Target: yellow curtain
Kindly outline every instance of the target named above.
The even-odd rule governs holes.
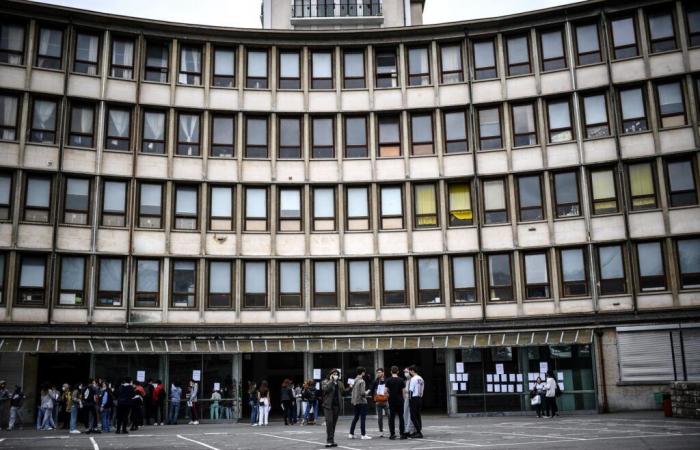
[[[629,166],[630,186],[632,196],[639,196],[654,195],[654,190],[653,175],[651,165],[648,163],[643,163]]]
[[[434,187],[433,185],[420,185],[415,187],[415,195],[416,213],[418,225],[437,225],[436,205]]]
[[[450,215],[455,218],[461,220],[472,220],[472,213],[470,192],[470,188],[468,184],[451,184],[449,187],[449,201]]]
[[[602,171],[592,172],[591,176],[593,197],[594,200],[606,199],[615,197],[615,191],[613,171],[611,170],[604,170]]]

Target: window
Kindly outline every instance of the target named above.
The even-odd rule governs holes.
[[[0,139],[12,141],[18,140],[17,130],[19,109],[18,108],[18,97],[14,95],[10,95],[0,94]]]
[[[234,48],[214,47],[214,55],[212,85],[216,87],[235,87],[236,69],[236,52]]]
[[[593,138],[606,137],[610,135],[610,129],[608,121],[606,95],[602,94],[594,94],[583,96],[584,121],[586,132],[586,138]]]
[[[380,186],[381,229],[403,229],[402,186]]]
[[[158,307],[160,298],[160,260],[152,259],[138,259],[136,262],[136,283],[134,303],[134,307]]]
[[[268,121],[267,117],[257,116],[249,116],[245,118],[246,122],[246,141],[245,158],[268,158]]]
[[[141,228],[153,228],[158,229],[163,228],[162,221],[162,194],[163,186],[159,184],[142,183],[140,186],[139,205],[139,222],[138,226]]]
[[[245,231],[267,231],[267,188],[247,187],[245,189]]]
[[[507,223],[509,221],[506,200],[505,179],[492,179],[482,181],[484,208],[484,224],[491,224]]]
[[[311,121],[312,123],[312,158],[335,158],[334,140],[334,119],[331,117],[313,117]]]
[[[400,116],[396,115],[387,115],[385,116],[378,116],[379,154],[380,157],[396,157],[401,156],[400,119]]]
[[[170,51],[169,44],[164,42],[157,42],[149,41],[146,45],[146,60],[144,72],[144,78],[146,81],[150,81],[162,83],[168,83],[169,59],[169,53]]]
[[[85,104],[71,104],[70,129],[68,145],[80,147],[94,147],[94,106]]]
[[[382,298],[384,306],[403,306],[407,304],[405,288],[405,262],[401,259],[386,259],[382,261]]]
[[[537,175],[531,176],[521,176],[517,178],[518,182],[518,193],[519,217],[520,221],[544,220],[543,205],[541,187],[541,178]]]
[[[559,251],[562,277],[562,296],[567,297],[584,296],[588,295],[588,271],[586,267],[586,253],[584,248],[571,248],[567,249],[563,249]]]
[[[173,260],[172,265],[171,306],[176,308],[180,307],[185,308],[194,308],[196,303],[197,268],[197,262],[193,260]]]
[[[469,183],[451,183],[447,185],[448,187],[448,192],[449,226],[459,226],[472,225],[473,221],[473,215],[471,199],[471,188]]]
[[[264,308],[267,303],[267,264],[263,261],[244,261],[244,302],[243,307],[248,308]]]
[[[474,74],[476,80],[495,78],[498,76],[496,62],[494,40],[492,39],[488,39],[486,40],[477,41],[473,43],[474,59]]]
[[[36,175],[28,175],[26,179],[26,183],[24,205],[24,213],[23,220],[29,222],[49,223],[50,219],[51,189],[52,178]]]
[[[674,21],[672,11],[656,11],[648,13],[647,18],[649,29],[650,53],[655,53],[673,50],[677,48],[675,36]]]
[[[598,27],[596,23],[577,25],[575,31],[577,49],[578,65],[584,65],[598,63],[602,61],[602,55],[600,47],[600,43]]]
[[[549,71],[567,68],[567,63],[564,49],[563,34],[562,30],[557,29],[540,32],[540,42],[542,55],[541,58],[541,67],[543,71]]]
[[[64,210],[63,223],[79,225],[86,225],[89,223],[90,185],[90,180],[83,178],[66,178],[64,196]]]
[[[279,54],[279,89],[301,89],[300,72],[300,55],[298,51],[283,50]]]
[[[686,124],[686,117],[683,96],[683,91],[680,80],[671,82],[661,83],[656,84],[656,88],[659,106],[658,106],[661,128],[666,128],[671,127],[682,126]]]
[[[553,99],[547,101],[548,122],[549,130],[549,143],[565,142],[574,139],[572,128],[569,98],[565,99]]]
[[[364,55],[364,51],[360,50],[344,50],[343,57],[344,89],[360,89],[365,88],[365,78]]]
[[[548,276],[548,257],[546,252],[532,252],[523,255],[523,262],[525,275],[524,279],[525,283],[525,299],[541,299],[550,297],[550,288]]]
[[[57,112],[58,105],[56,101],[45,99],[34,99],[32,111],[32,119],[30,131],[30,141],[35,143],[54,144],[56,136]]]
[[[638,163],[627,165],[631,203],[631,209],[636,211],[639,210],[653,209],[657,207],[655,187],[655,176],[652,163],[648,162]]]
[[[636,29],[634,17],[627,17],[614,20],[611,22],[612,32],[613,53],[615,59],[620,59],[634,57],[638,55],[638,51],[636,39]]]
[[[279,227],[280,231],[302,231],[302,208],[301,204],[302,200],[302,189],[298,188],[279,188]]]
[[[101,257],[98,261],[98,277],[97,300],[97,306],[112,307],[117,307],[122,306],[123,296],[123,259],[119,258],[105,257]]]
[[[440,259],[437,257],[416,258],[416,263],[418,275],[418,304],[438,304],[442,303],[441,292],[441,282]]]
[[[497,107],[480,108],[477,111],[479,127],[479,148],[482,150],[499,149],[503,147],[502,143],[500,117],[500,109]]]
[[[666,281],[663,246],[661,242],[645,242],[636,244],[637,254],[637,261],[639,269],[639,288],[641,292],[649,292],[666,290],[667,286]]]
[[[313,227],[314,231],[331,231],[335,230],[335,189],[326,187],[317,187],[313,189],[313,206],[314,222]]]
[[[434,154],[433,139],[433,121],[432,114],[416,113],[411,114],[411,151],[413,155],[430,155]]]
[[[313,261],[314,272],[313,283],[313,307],[320,308],[337,307],[336,276],[336,261]]]
[[[506,41],[507,48],[508,74],[510,76],[527,74],[531,73],[529,51],[529,39],[526,35],[508,37]]]
[[[145,110],[143,117],[143,126],[142,153],[165,154],[166,136],[166,112],[162,111],[152,111]]]
[[[416,184],[414,187],[414,223],[416,228],[424,228],[437,227],[438,225],[435,185],[433,184]]]
[[[397,53],[395,48],[379,48],[375,50],[375,65],[376,69],[375,78],[375,83],[377,88],[387,88],[398,87]]]
[[[453,44],[445,44],[440,46],[441,81],[442,84],[457,83],[464,81],[464,78],[462,62],[462,50],[460,42]]]
[[[2,23],[0,26],[0,63],[3,63],[15,65],[22,65],[24,62],[24,48],[25,26],[19,24],[7,23]]]
[[[692,205],[697,204],[697,196],[694,165],[691,159],[686,160],[675,160],[667,162],[666,166],[670,205],[672,207]]]
[[[646,115],[644,95],[643,91],[641,87],[628,88],[620,91],[621,110],[623,133],[632,133],[648,130]]]
[[[198,227],[198,202],[199,190],[197,186],[187,185],[175,185],[175,205],[174,230],[196,230]]]
[[[127,190],[127,181],[105,180],[103,184],[103,189],[101,225],[106,226],[122,227],[126,226],[126,212]]]
[[[353,186],[346,188],[346,198],[347,210],[346,214],[347,218],[347,231],[363,230],[367,230],[370,228],[369,205],[369,188],[364,186],[358,187]]]
[[[60,263],[61,270],[60,275],[60,290],[58,298],[58,305],[63,306],[80,306],[84,305],[85,296],[84,293],[85,271],[85,257],[79,256],[60,256]]]
[[[90,75],[98,75],[98,61],[100,42],[99,35],[80,32],[77,31],[75,41],[75,50],[73,71],[79,73]]]
[[[108,106],[107,113],[107,130],[105,140],[105,148],[111,150],[116,150],[129,151],[131,147],[131,141],[130,137],[131,129],[131,110],[127,108],[122,108],[114,106]]]
[[[11,174],[4,173],[0,173],[0,220],[5,221],[11,219],[11,215],[13,195],[13,178]]]
[[[689,239],[681,239],[677,241],[678,260],[680,276],[680,284],[682,289],[691,289],[700,287],[700,239],[695,238]]]
[[[178,138],[177,155],[190,156],[200,156],[200,114],[184,113],[178,113]]]
[[[408,82],[409,86],[415,86],[428,85],[431,83],[430,76],[430,62],[428,47],[408,48]]]
[[[445,111],[443,115],[445,143],[444,144],[445,153],[459,153],[468,151],[466,124],[466,113],[462,110],[458,110],[456,111]]]
[[[232,158],[235,153],[235,117],[231,115],[212,115],[212,123],[211,128],[212,132],[210,156],[215,157],[221,157]]]
[[[134,39],[119,37],[115,36],[112,40],[111,55],[111,67],[110,76],[115,78],[128,79],[133,79],[134,65]]]
[[[235,225],[233,213],[234,209],[234,188],[230,186],[210,185],[210,192],[209,229],[213,231],[233,231]]]
[[[333,52],[329,51],[311,51],[311,89],[333,89]]]
[[[574,170],[570,172],[561,172],[553,174],[554,180],[554,193],[556,217],[560,218],[567,217],[576,217],[581,215],[578,176]]]
[[[278,157],[284,159],[299,159],[302,157],[301,152],[301,128],[302,118],[295,116],[279,116],[279,144]]]
[[[700,45],[700,9],[695,9],[687,11],[687,16],[688,32],[689,36],[688,45],[691,47]],[[0,51],[0,55],[2,54]]]
[[[208,272],[208,287],[207,306],[210,308],[229,308],[233,306],[232,285],[232,263],[228,261],[210,260]]]
[[[253,49],[247,51],[247,73],[246,88],[263,89],[268,89],[268,52],[265,50],[251,50]]]
[[[180,52],[180,64],[178,82],[179,84],[188,85],[201,85],[202,81],[201,77],[202,71],[201,57],[202,49],[200,46],[186,45],[181,45]]]
[[[603,168],[590,171],[591,185],[593,208],[593,215],[601,214],[614,213],[618,212],[618,208],[616,190],[616,183],[614,169],[610,168]]]
[[[367,118],[364,116],[358,116],[356,117],[345,117],[345,130],[344,134],[345,144],[345,158],[368,158],[367,133],[367,126],[366,128]]]
[[[303,306],[302,299],[302,262],[298,261],[280,261],[278,265],[279,271],[279,286],[278,303],[280,308],[300,308]]]
[[[489,298],[493,301],[508,301],[514,299],[513,292],[511,269],[511,254],[494,254],[488,255],[489,287]]]
[[[40,68],[60,70],[62,68],[63,38],[63,30],[41,27],[39,30],[37,46],[37,53],[35,65]]]
[[[19,254],[19,276],[17,298],[19,305],[43,305],[46,294],[45,288],[46,282],[46,268],[47,258],[41,255]]]
[[[606,246],[601,246],[597,248],[599,269],[599,289],[600,295],[605,295],[622,294],[626,293],[626,285],[624,265],[622,249],[621,245],[608,245]]]
[[[529,104],[512,105],[513,129],[513,143],[514,147],[533,145],[537,145],[537,134],[535,120],[534,104],[528,103]]]
[[[454,303],[470,303],[476,301],[476,291],[474,261],[474,256],[451,256],[452,280],[452,299]]]
[[[369,307],[372,303],[372,273],[370,260],[347,260],[348,282],[348,307]]]

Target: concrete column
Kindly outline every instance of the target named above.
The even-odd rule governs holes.
[[[457,404],[457,397],[450,395],[451,390],[450,387],[449,374],[452,367],[455,367],[456,358],[455,357],[455,350],[451,349],[445,349],[445,380],[446,384],[447,406],[447,414],[450,416],[454,415],[458,413]]]

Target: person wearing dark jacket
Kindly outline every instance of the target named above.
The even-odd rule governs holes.
[[[145,425],[151,425],[151,420],[155,415],[155,410],[153,402],[154,381],[150,378],[144,386],[145,395],[143,399],[144,403],[144,419]]]
[[[293,391],[291,387],[291,382],[289,379],[285,379],[282,384],[280,395],[280,400],[281,400],[284,418],[285,425],[293,425],[293,403],[294,395]]]
[[[135,394],[132,399],[131,407],[131,425],[130,430],[135,431],[140,427],[144,425],[143,413],[144,409],[144,403],[145,391],[143,387],[139,382],[136,382],[134,386]]]
[[[85,434],[96,433],[100,433],[98,426],[99,421],[98,417],[99,399],[99,388],[97,384],[97,380],[93,379],[91,383],[87,387],[84,393],[84,407],[86,408],[88,415],[88,429]]]
[[[127,428],[128,424],[129,413],[132,407],[133,399],[136,394],[130,378],[125,378],[123,383],[119,387],[116,394],[117,402],[117,426],[116,433],[128,434]]]
[[[323,393],[323,405],[326,422],[327,441],[325,447],[338,447],[334,440],[334,436],[340,408],[344,393],[344,388],[342,383],[339,379],[340,373],[338,369],[331,369],[326,380],[324,380],[322,389]]]

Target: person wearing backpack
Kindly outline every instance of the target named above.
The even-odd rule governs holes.
[[[89,384],[83,393],[84,405],[87,410],[88,418],[88,429],[85,434],[96,433],[100,433],[98,426],[98,415],[97,417],[99,406],[99,391],[96,379],[93,379],[90,385]]]
[[[376,371],[376,378],[372,385],[372,396],[375,403],[380,438],[384,437],[383,432],[383,419],[384,415],[389,416],[388,403],[388,397],[385,386],[385,376],[383,368],[378,368]],[[377,392],[381,390],[381,393]]]
[[[556,379],[555,379],[552,371],[548,371],[546,375],[545,390],[545,395],[546,417],[550,418],[554,418],[558,414],[558,410],[556,402],[557,392],[559,389]]]
[[[23,402],[26,397],[22,390],[20,386],[15,386],[15,389],[13,393],[10,398],[10,415],[8,427],[8,431],[12,431],[14,429],[15,423],[19,422],[19,427],[21,430],[23,421],[21,414],[21,410]]]
[[[131,378],[126,377],[123,382],[117,389],[116,395],[117,399],[117,411],[116,434],[128,434],[127,428],[128,424],[129,412],[131,412],[133,400],[136,394]]]

